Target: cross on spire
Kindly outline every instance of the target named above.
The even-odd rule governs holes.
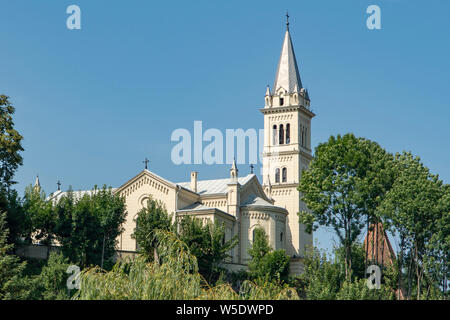
[[[61,183],[58,179],[57,186],[57,190],[60,191],[61,190],[60,186],[61,188]]]
[[[148,163],[150,162],[146,157],[145,160],[142,162],[145,164],[145,168],[147,171],[148,167]]]
[[[287,10],[286,15],[286,25],[288,31],[289,29],[289,15]]]

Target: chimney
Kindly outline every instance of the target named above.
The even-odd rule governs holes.
[[[191,190],[195,192],[197,192],[197,180],[198,172],[194,171],[193,171],[191,173]]]

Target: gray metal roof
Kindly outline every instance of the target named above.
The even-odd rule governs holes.
[[[212,210],[216,208],[208,207],[199,202],[195,202],[195,203],[189,205],[185,207],[178,210],[176,211],[195,211],[208,210]]]
[[[102,189],[97,189],[96,191],[92,190],[86,190],[72,191],[75,201],[80,199],[86,194],[92,195],[95,192],[97,192],[101,190]],[[63,191],[59,190],[49,195],[48,199],[58,202],[62,197],[67,196],[68,192],[67,191]],[[111,188],[111,191],[113,192],[118,188]]]
[[[280,58],[273,88],[274,93],[281,87],[291,93],[297,90],[298,92],[303,87],[301,81],[296,59],[290,35],[289,30],[287,30],[285,36],[283,44]]]
[[[226,179],[203,180],[197,180],[197,193],[202,195],[207,194],[213,194],[226,193],[228,189],[228,184],[234,181],[230,178],[224,178]],[[239,177],[238,180],[239,184],[244,185],[256,174],[250,174],[245,177]],[[179,182],[177,184],[187,189],[191,190],[191,186],[190,182]]]
[[[241,207],[264,206],[262,207],[278,207],[260,197],[255,196],[257,195],[251,194],[248,198],[248,199],[244,201],[241,205]]]

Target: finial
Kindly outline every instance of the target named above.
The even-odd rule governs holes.
[[[150,162],[146,157],[145,160],[143,162],[145,165],[145,169],[148,170],[148,163]]]
[[[58,179],[57,186],[57,190],[60,191],[61,190],[60,186],[61,188],[61,183]]]
[[[34,187],[40,187],[40,184],[39,175],[37,175],[36,178],[35,182]]]
[[[286,15],[286,26],[288,32],[289,30],[289,15],[287,10]]]
[[[254,165],[252,164],[250,164],[251,174],[253,174]]]

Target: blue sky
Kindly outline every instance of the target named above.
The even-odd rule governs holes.
[[[331,135],[351,132],[378,142],[390,152],[409,150],[420,157],[433,173],[438,173],[446,183],[450,183],[450,24],[448,20],[450,1],[418,1],[395,0],[377,1],[350,0],[346,1],[79,1],[12,1],[0,0],[0,42],[0,93],[9,95],[16,109],[15,122],[24,139],[24,164],[16,175],[20,192],[38,176],[47,194],[55,190],[59,178],[64,188],[89,189],[95,184],[118,186],[142,170],[144,157],[150,158],[149,169],[172,181],[187,181],[191,170],[199,170],[199,179],[227,177],[229,165],[173,165],[170,158],[172,130],[179,128],[193,129],[193,120],[202,120],[204,129],[263,128],[263,115],[257,110],[263,106],[266,85],[273,82],[285,29],[285,12],[289,9],[291,34],[303,83],[309,89],[313,109],[317,115],[312,124],[312,146],[324,141]],[[82,30],[68,30],[66,8],[72,4],[80,6],[82,14]],[[381,30],[368,30],[366,9],[371,3],[381,7]],[[332,246],[331,233],[323,230],[315,234],[324,249]],[[248,165],[240,165],[240,174],[248,174]]]

